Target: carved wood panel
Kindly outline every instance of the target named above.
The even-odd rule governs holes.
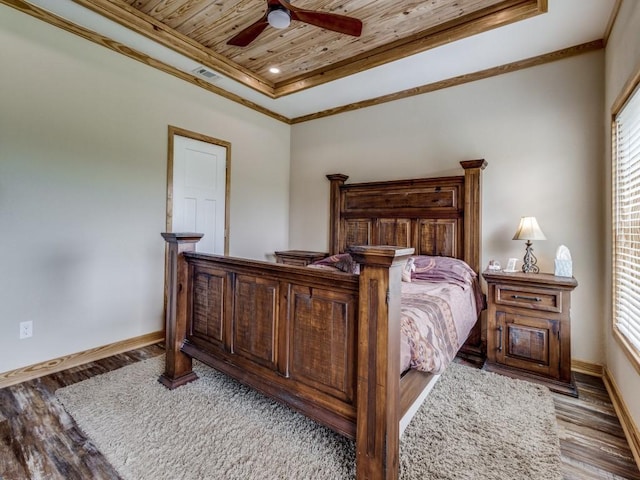
[[[397,188],[396,191],[388,188],[369,191],[361,191],[355,190],[346,192],[344,212],[389,209],[423,209],[428,208],[457,209],[460,191],[458,186],[445,186],[443,187],[430,187],[413,190],[409,188]]]
[[[535,362],[548,364],[549,360],[548,343],[548,331],[519,325],[508,325],[507,337],[508,339],[507,351],[509,356],[520,357]]]
[[[277,301],[279,292],[277,280],[269,278],[256,277],[248,275],[237,275],[235,286],[235,297],[234,301],[235,309],[234,321],[231,326],[232,332],[232,349],[234,353],[248,358],[259,364],[264,365],[272,369],[276,368],[277,321],[278,315]]]
[[[226,275],[224,271],[206,270],[196,270],[194,274],[192,314],[191,335],[202,338],[208,341],[222,345],[224,341],[224,299],[222,293],[225,287]]]
[[[412,223],[410,219],[390,219],[382,218],[378,220],[377,227],[376,244],[381,245],[387,245],[407,247],[411,246],[412,242],[412,230],[411,225]]]
[[[498,340],[499,349],[496,356],[499,362],[506,365],[549,376],[555,377],[559,374],[560,360],[559,321],[554,319],[529,316],[499,311],[496,314],[496,324],[502,338]]]
[[[415,254],[424,255],[433,255],[454,257],[458,256],[462,253],[459,248],[459,239],[460,233],[459,220],[455,219],[424,219],[419,221],[417,226],[418,234],[417,250]]]
[[[289,331],[291,349],[289,359],[289,370],[291,378],[352,404],[354,396],[356,354],[355,333],[355,314],[358,304],[354,295],[327,290],[292,285],[289,298]]]
[[[344,252],[349,246],[356,245],[367,245],[371,244],[373,225],[372,220],[366,219],[352,219],[344,221],[344,235],[341,237],[344,243],[341,247],[341,252]]]

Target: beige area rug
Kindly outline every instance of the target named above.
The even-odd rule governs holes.
[[[283,479],[354,479],[354,443],[197,362],[193,365],[200,379],[170,392],[156,381],[163,368],[164,357],[157,357],[57,390],[57,396],[82,429],[126,480]],[[560,457],[553,401],[547,388],[452,363],[443,375],[404,433],[401,443],[401,478],[415,480],[560,479]]]

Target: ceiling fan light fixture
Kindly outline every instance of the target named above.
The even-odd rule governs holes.
[[[282,9],[274,9],[268,13],[267,17],[267,21],[269,24],[271,26],[278,29],[282,29],[286,28],[290,25],[291,19],[289,14],[286,10]]]

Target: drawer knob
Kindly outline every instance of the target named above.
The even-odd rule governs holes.
[[[533,301],[538,302],[542,301],[542,298],[538,297],[534,297],[518,295],[512,295],[512,298],[515,299],[519,299]]]

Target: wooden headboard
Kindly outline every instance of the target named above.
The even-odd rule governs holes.
[[[415,255],[428,255],[449,256],[465,260],[476,272],[480,272],[481,238],[481,172],[488,165],[484,159],[460,162],[465,175],[444,177],[349,184],[344,184],[348,177],[342,174],[326,175],[331,182],[330,209],[330,254],[345,252],[351,245],[392,245],[415,248]]]
[[[481,266],[481,174],[488,163],[483,159],[460,162],[465,175],[442,177],[350,184],[344,184],[348,177],[342,174],[326,175],[331,182],[330,207],[330,254],[346,252],[351,245],[391,245],[415,248],[415,255],[431,255],[455,257],[464,260],[479,274]],[[472,358],[483,359],[485,348],[482,339],[481,322],[477,321],[460,352]]]

